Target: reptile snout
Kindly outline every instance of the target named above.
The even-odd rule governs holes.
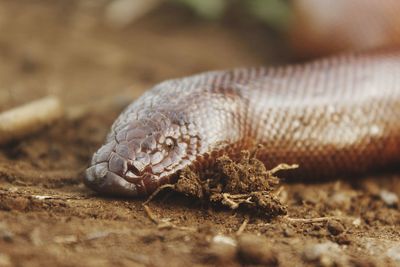
[[[159,186],[159,177],[165,169],[166,164],[170,164],[170,160],[165,160],[166,153],[158,150],[165,145],[159,145],[161,140],[167,139],[159,132],[155,129],[144,126],[140,128],[133,127],[137,125],[132,123],[119,130],[115,135],[111,135],[108,142],[99,149],[93,156],[90,166],[86,172],[85,183],[94,190],[110,194],[115,194],[129,196],[136,196],[145,195],[154,190]]]
[[[194,125],[176,119],[177,114],[171,114],[172,119],[158,112],[153,113],[149,112],[142,119],[131,119],[125,116],[115,126],[107,138],[107,143],[100,148],[93,156],[91,165],[86,172],[85,183],[94,190],[105,193],[129,196],[143,196],[152,193],[162,184],[173,182],[177,179],[177,172],[190,164],[196,157],[199,147],[199,140]]]
[[[138,190],[136,184],[130,183],[120,176],[108,170],[108,162],[102,162],[104,163],[99,163],[92,166],[87,169],[86,172],[85,184],[96,191],[113,195],[130,196],[138,196]]]
[[[123,178],[128,169],[128,165],[127,160],[120,155],[116,153],[116,149],[118,149],[118,145],[114,140],[104,145],[93,155],[90,167],[86,171],[85,180],[85,184],[91,188],[97,191],[111,194],[129,196],[138,196],[138,189],[136,185]]]

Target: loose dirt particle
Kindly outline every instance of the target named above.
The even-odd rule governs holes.
[[[294,230],[288,227],[286,227],[285,226],[284,231],[283,233],[285,237],[293,237],[295,234]]]
[[[347,245],[351,244],[351,237],[347,234],[344,233],[336,236],[335,235],[334,241],[340,245]]]
[[[0,239],[8,243],[9,243],[13,242],[14,236],[14,235],[9,229],[6,224],[0,222]]]
[[[395,193],[384,190],[381,190],[379,194],[380,198],[384,201],[386,205],[390,206],[394,206],[394,205],[398,204],[399,200],[398,196]]]
[[[335,236],[340,234],[344,232],[345,230],[344,226],[339,222],[334,220],[332,220],[328,222],[327,227],[330,233]]]

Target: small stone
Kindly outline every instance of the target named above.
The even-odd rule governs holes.
[[[227,236],[221,235],[217,235],[213,237],[212,242],[217,244],[221,244],[228,245],[236,247],[237,243],[236,240],[233,239]]]
[[[271,265],[275,266],[278,265],[278,261],[277,252],[273,249],[272,245],[262,238],[251,234],[241,235],[238,242],[238,255],[242,262],[248,264],[252,264]]]
[[[2,240],[6,242],[10,242],[9,243],[13,241],[14,235],[12,232],[8,231],[2,231],[0,234]]]
[[[234,246],[222,243],[211,243],[210,247],[206,250],[205,255],[204,255],[207,262],[212,262],[225,263],[234,262],[236,257],[236,247]]]
[[[345,234],[341,234],[337,236],[336,237],[335,239],[336,243],[337,243],[341,245],[349,245],[351,243],[351,239],[349,235]]]
[[[384,190],[381,190],[379,194],[380,198],[384,201],[386,205],[390,206],[394,206],[395,205],[399,202],[399,198],[398,197],[395,193]]]
[[[218,234],[212,238],[208,248],[203,252],[203,259],[205,263],[223,265],[227,266],[234,262],[236,258],[236,253],[237,241],[230,237],[224,235]]]
[[[352,198],[355,194],[352,192],[337,192],[329,198],[331,199],[330,203],[332,203],[334,207],[340,207],[347,210],[348,209],[351,207],[351,202]]]
[[[3,253],[0,253],[0,266],[11,266],[11,260],[9,256]]]
[[[14,237],[14,234],[8,229],[6,224],[2,223],[0,223],[0,237],[3,241],[8,242],[12,242]]]
[[[333,235],[338,235],[344,232],[345,230],[344,226],[340,223],[334,220],[332,220],[328,222],[327,227],[329,232]]]
[[[352,223],[355,227],[359,227],[361,224],[361,218],[359,217],[355,219],[352,221]]]
[[[400,264],[400,245],[398,246],[394,246],[388,249],[386,253],[386,254],[391,260],[395,261]]]
[[[345,256],[338,245],[330,241],[318,244],[307,245],[303,253],[305,260],[312,262],[318,262],[322,266],[334,266],[339,265],[339,266],[343,265],[347,266],[348,259]]]
[[[295,234],[294,230],[293,230],[290,228],[286,228],[283,233],[285,237],[293,237]]]
[[[55,236],[53,239],[54,242],[60,244],[69,244],[76,243],[78,240],[77,236],[73,235],[67,235],[63,236]]]

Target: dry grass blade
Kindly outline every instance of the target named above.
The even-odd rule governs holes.
[[[315,223],[326,222],[332,220],[336,220],[340,221],[341,219],[337,217],[327,217],[309,218],[297,218],[285,217],[283,218],[289,222],[294,223],[303,223],[310,224]]]

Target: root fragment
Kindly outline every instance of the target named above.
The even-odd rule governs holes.
[[[142,204],[142,205],[147,216],[151,221],[157,225],[158,229],[176,229],[184,231],[196,231],[196,229],[195,228],[180,226],[178,226],[174,224],[168,220],[164,219],[161,219],[161,220],[156,217],[149,206],[145,204]]]
[[[300,166],[297,164],[293,164],[291,165],[283,163],[278,165],[272,169],[268,171],[267,171],[269,175],[273,176],[278,172],[284,170],[289,170],[296,169]]]
[[[143,205],[147,205],[152,199],[162,191],[167,188],[175,189],[175,185],[171,184],[166,184],[161,186],[157,189],[157,190],[153,192],[143,204]]]
[[[327,222],[331,220],[335,220],[340,221],[341,219],[337,217],[326,217],[308,218],[297,218],[285,217],[283,218],[289,222],[294,223],[302,223],[311,224],[316,223]]]
[[[250,217],[246,216],[243,222],[239,228],[236,233],[237,236],[240,236],[242,234],[246,227],[249,221],[249,218]]]

